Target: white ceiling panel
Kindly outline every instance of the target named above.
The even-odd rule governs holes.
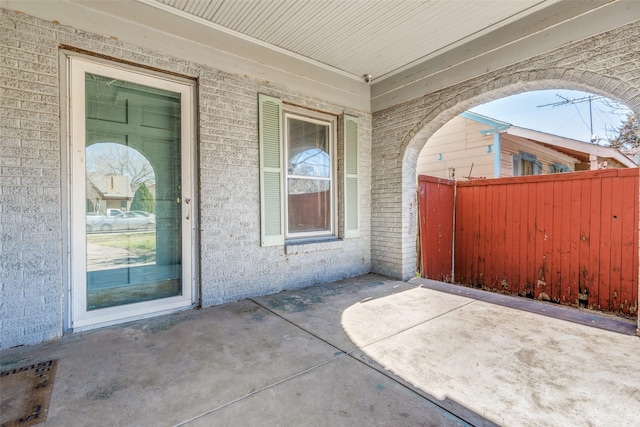
[[[558,0],[287,0],[144,0],[160,3],[173,9],[207,21],[218,28],[222,27],[246,38],[253,39],[356,76],[371,74],[376,79],[387,77],[402,69],[463,44],[551,5]]]

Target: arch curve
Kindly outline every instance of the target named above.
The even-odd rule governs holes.
[[[531,77],[529,72],[518,72],[511,75],[512,79],[499,78],[496,84],[507,83],[502,86],[498,86],[480,94],[471,93],[469,97],[464,97],[464,92],[454,105],[442,104],[436,106],[414,125],[412,129],[407,133],[400,147],[399,157],[403,157],[403,164],[412,157],[407,158],[408,153],[417,150],[418,154],[429,138],[446,123],[461,113],[479,105],[502,98],[530,91],[557,89],[580,90],[613,99],[628,106],[637,114],[639,107],[633,108],[633,101],[640,99],[640,90],[627,82],[591,72],[581,74],[582,79],[575,79],[568,69],[551,69],[546,71],[555,75],[568,75],[567,79],[560,78],[524,81],[523,78]],[[593,81],[598,82],[606,81],[606,84],[599,85],[589,84]],[[515,77],[516,83],[510,83]]]

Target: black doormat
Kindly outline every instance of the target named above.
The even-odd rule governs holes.
[[[0,372],[0,427],[25,427],[34,425],[45,421],[47,416],[50,397],[55,375],[57,360],[47,361]]]

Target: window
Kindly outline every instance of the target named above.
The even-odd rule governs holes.
[[[334,144],[335,120],[331,118],[313,118],[284,112],[285,128],[286,185],[285,210],[285,238],[325,236],[333,234],[334,202]]]
[[[260,94],[259,99],[260,174],[261,208],[261,242],[262,246],[281,245],[287,240],[321,237],[338,236],[339,227],[344,238],[359,236],[358,171],[358,119],[345,115],[341,117],[342,129],[341,151],[344,163],[341,169],[343,181],[339,183],[337,161],[338,157],[337,132],[338,117],[292,107],[284,107],[280,99]],[[342,190],[342,224],[338,224],[338,190]]]
[[[520,151],[518,155],[514,154],[512,157],[513,167],[513,176],[519,176],[536,175],[542,173],[542,167],[541,163],[537,160],[536,156],[525,152]]]
[[[549,169],[550,173],[559,173],[572,172],[572,170],[569,166],[557,162],[553,162],[555,163],[549,165]]]

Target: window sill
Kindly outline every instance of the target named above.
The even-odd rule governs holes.
[[[336,237],[325,237],[323,238],[304,239],[296,240],[292,240],[285,242],[285,254],[289,255],[292,254],[297,254],[337,249],[341,247],[343,241]]]

